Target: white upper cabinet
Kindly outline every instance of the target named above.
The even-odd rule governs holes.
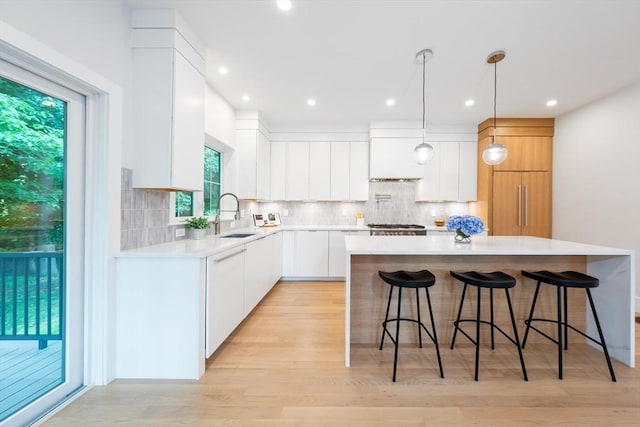
[[[172,12],[136,11],[133,15],[135,27],[132,32],[133,89],[133,150],[133,186],[139,188],[198,191],[203,190],[205,80],[204,75],[204,50],[199,41],[192,36],[189,29],[180,24]]]
[[[238,197],[242,199],[267,200],[271,198],[270,193],[271,187],[270,183],[271,169],[271,145],[269,140],[263,129],[238,129],[236,132],[236,147],[238,178]],[[237,121],[246,124],[242,119]]]
[[[287,143],[280,141],[273,141],[271,144],[271,167],[270,192],[271,200],[285,200],[286,198],[285,194],[286,184],[286,169]]]
[[[133,48],[133,123],[134,159],[133,186],[137,188],[167,189],[201,191],[203,187],[204,135],[204,110],[205,80],[198,70],[175,48]]]
[[[423,165],[423,176],[416,184],[416,201],[471,201],[476,199],[476,184],[477,180],[476,175],[477,165],[476,161],[477,151],[475,142],[429,142],[434,148],[434,157]]]
[[[354,201],[367,200],[369,193],[369,162],[368,141],[349,141],[348,138],[355,135],[346,133],[340,134],[305,132],[281,132],[273,134],[274,139],[271,143],[271,174],[270,191],[271,200],[300,201]],[[364,139],[368,136],[363,134],[356,137]],[[337,140],[345,136],[345,140]]]
[[[350,191],[349,200],[358,201],[366,201],[369,197],[369,142],[350,142],[350,160],[349,189]]]
[[[345,201],[350,200],[350,142],[331,142],[331,160],[330,183],[330,200],[337,201]]]
[[[287,152],[286,161],[285,190],[285,196],[286,200],[308,200],[309,192],[309,142],[293,142],[287,144],[286,148]]]
[[[471,141],[459,142],[459,168],[458,201],[473,201],[477,200],[477,142]]]
[[[309,185],[308,200],[330,200],[331,178],[331,144],[327,142],[309,142]]]
[[[357,201],[368,200],[369,191],[368,154],[369,143],[365,142],[331,142],[331,196],[330,200],[339,201]]]

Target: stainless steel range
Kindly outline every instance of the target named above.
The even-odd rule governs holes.
[[[426,231],[425,226],[421,225],[413,224],[367,224],[370,228],[370,236],[388,236],[405,235],[426,236]]]

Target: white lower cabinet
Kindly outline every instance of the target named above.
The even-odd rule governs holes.
[[[206,327],[206,357],[208,358],[224,341],[245,317],[244,305],[245,297],[245,258],[247,251],[243,246],[228,251],[218,255],[207,258]]]
[[[244,271],[245,276],[244,297],[244,316],[248,315],[269,291],[273,285],[272,278],[272,245],[271,236],[265,236],[246,245],[246,249]]]
[[[294,276],[311,278],[316,277],[328,277],[328,231],[304,230],[299,230],[295,232],[294,244],[295,248],[294,257]]]

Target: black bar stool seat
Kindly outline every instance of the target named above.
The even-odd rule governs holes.
[[[612,381],[616,381],[615,375],[593,300],[590,290],[599,286],[599,279],[577,271],[551,272],[546,270],[533,272],[522,270],[522,275],[537,281],[537,284],[528,318],[525,322],[526,328],[521,347],[525,348],[529,330],[532,329],[558,345],[558,378],[563,380],[563,342],[564,350],[568,350],[568,328],[574,331],[602,347]],[[599,341],[572,326],[568,321],[568,303],[567,288],[574,288],[585,289],[599,336]],[[533,317],[541,284],[556,286],[557,290],[557,319],[536,318]],[[557,338],[553,338],[534,326],[532,322],[542,322],[553,323],[557,325]]]
[[[456,279],[464,283],[464,286],[456,320],[454,322],[454,332],[450,349],[454,348],[457,332],[459,331],[475,345],[475,367],[474,380],[478,382],[480,336],[480,325],[485,324],[491,326],[491,349],[495,349],[495,343],[494,330],[498,331],[517,347],[524,379],[528,381],[525,365],[521,349],[515,320],[509,293],[509,289],[516,285],[516,279],[508,274],[499,271],[486,273],[473,271],[465,272],[460,272],[450,271],[450,275]],[[494,323],[493,292],[494,289],[504,289],[505,293],[512,325],[514,338],[510,336]],[[477,311],[475,319],[460,319],[468,285],[477,287]],[[481,320],[481,290],[484,288],[489,289],[490,299],[490,321]],[[460,327],[460,323],[469,322],[475,323],[476,327],[476,332],[474,339]]]
[[[383,281],[390,285],[390,288],[385,317],[382,323],[382,335],[379,349],[382,350],[384,342],[385,335],[389,336],[395,346],[394,356],[393,381],[396,381],[400,323],[403,321],[415,323],[418,327],[419,347],[422,348],[422,329],[425,331],[434,344],[439,365],[440,377],[444,378],[435,325],[429,292],[429,287],[433,286],[436,280],[434,275],[429,270],[424,270],[413,272],[401,270],[402,271],[389,272],[379,271],[378,274]],[[417,315],[417,319],[401,318],[402,288],[415,289],[416,295]],[[432,330],[428,329],[421,320],[420,308],[419,291],[423,287],[425,290]],[[389,314],[393,290],[398,287],[398,294],[397,317],[389,319]],[[395,322],[396,326],[395,337],[391,335],[387,327],[389,322]]]

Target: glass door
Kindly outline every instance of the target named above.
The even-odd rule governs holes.
[[[83,96],[4,61],[0,60],[0,414],[0,421],[12,425],[24,425],[36,419],[82,387],[84,382],[83,351],[83,237],[84,127],[85,105]]]

